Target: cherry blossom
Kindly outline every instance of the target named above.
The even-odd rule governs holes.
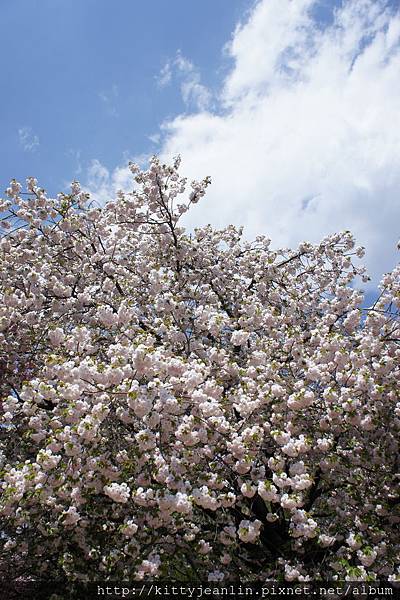
[[[0,556],[15,577],[27,572],[40,579],[71,580],[179,578],[184,581],[287,580],[399,580],[399,450],[400,266],[383,276],[377,301],[363,309],[363,293],[358,289],[367,276],[359,261],[363,254],[348,231],[331,235],[317,244],[303,243],[296,249],[276,249],[263,235],[250,242],[233,225],[219,231],[207,226],[187,232],[180,218],[205,195],[210,179],[189,183],[179,174],[180,158],[167,166],[154,157],[145,171],[132,163],[132,190],[99,207],[74,181],[69,192],[50,198],[34,178],[27,179],[26,193],[18,182],[12,180],[0,205],[3,233],[0,239],[0,313],[1,471],[2,475]]]

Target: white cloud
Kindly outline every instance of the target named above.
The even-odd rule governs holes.
[[[40,145],[39,138],[33,131],[31,127],[25,126],[18,129],[18,134],[19,142],[25,152],[32,152],[36,150]]]
[[[148,163],[150,156],[145,154],[135,156],[130,159],[126,158],[125,165],[116,168],[111,172],[97,159],[92,160],[87,171],[87,177],[83,189],[91,194],[92,199],[103,206],[106,202],[115,198],[119,190],[130,191],[134,188],[134,179],[128,166],[129,160],[138,164],[144,169]]]
[[[200,73],[193,63],[185,57],[178,51],[174,60],[169,60],[165,63],[156,79],[159,87],[163,88],[172,82],[174,77],[179,81],[181,94],[183,100],[186,106],[202,111],[209,108],[212,98],[210,90],[202,83]]]
[[[178,73],[182,96],[198,109],[193,113],[180,115],[162,125],[161,155],[165,158],[182,154],[184,175],[198,179],[210,174],[213,183],[204,199],[187,215],[186,224],[191,227],[210,223],[218,227],[232,223],[244,226],[247,237],[263,234],[270,236],[274,246],[294,246],[302,240],[317,241],[329,233],[349,229],[356,235],[357,241],[367,247],[366,262],[373,277],[391,268],[397,259],[395,248],[399,237],[400,191],[400,11],[389,10],[385,0],[343,0],[340,8],[335,9],[329,25],[316,21],[319,0],[259,0],[244,22],[237,27],[225,49],[232,60],[232,67],[221,84],[221,94],[213,96],[214,105],[211,109],[211,94],[206,88],[202,99],[200,76],[191,62],[179,53],[164,72],[166,86]],[[115,176],[123,179],[121,169],[108,176],[109,188]]]
[[[159,74],[156,77],[157,84],[161,87],[161,88],[166,86],[171,82],[172,78],[172,69],[171,62],[168,60],[161,69]]]
[[[154,144],[157,145],[160,143],[161,139],[161,135],[160,133],[156,133],[147,136],[150,141]]]
[[[228,54],[235,60],[235,67],[227,78],[224,85],[223,100],[227,105],[233,105],[242,97],[250,95],[254,96],[258,94],[265,95],[273,84],[281,84],[290,74],[294,70],[298,71],[302,61],[309,53],[313,46],[312,40],[314,31],[311,18],[308,13],[313,4],[313,0],[284,1],[284,5],[276,0],[269,0],[257,4],[252,15],[246,23],[238,25],[231,41],[227,46]]]
[[[200,178],[210,174],[213,183],[204,201],[198,204],[185,220],[189,227],[210,223],[222,227],[230,222],[245,225],[245,232],[250,238],[263,232],[272,238],[274,245],[293,246],[304,239],[315,241],[334,231],[350,229],[367,249],[367,265],[374,276],[391,268],[397,258],[395,247],[399,237],[400,193],[400,16],[390,12],[381,0],[344,0],[342,9],[337,9],[332,23],[324,27],[315,21],[316,0],[263,0],[257,3],[247,21],[237,28],[228,47],[234,65],[223,82],[217,111],[209,113],[200,110],[195,114],[179,116],[163,125],[164,139],[162,154],[166,157],[180,153],[183,158],[183,169],[189,177]]]

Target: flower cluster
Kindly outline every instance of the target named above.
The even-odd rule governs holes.
[[[187,234],[179,218],[204,195],[209,179],[191,183],[186,202],[181,200],[189,183],[179,175],[179,159],[167,166],[154,158],[145,172],[132,164],[133,190],[98,208],[74,182],[69,193],[50,199],[34,178],[27,180],[27,193],[13,180],[0,207],[3,234],[0,239],[0,354],[2,422],[0,429],[2,465],[0,560],[13,566],[15,576],[27,571],[41,579],[108,579],[201,578],[210,581],[285,579],[395,579],[399,577],[399,495],[400,267],[383,277],[380,296],[370,309],[361,309],[363,298],[352,283],[355,277],[367,277],[357,261],[362,254],[348,231],[330,236],[315,246],[304,242],[297,250],[271,250],[267,237],[244,242],[241,230],[231,227],[217,231],[208,226]]]

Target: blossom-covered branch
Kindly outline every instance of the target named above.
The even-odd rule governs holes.
[[[189,184],[179,173],[179,158],[170,167],[153,158],[146,172],[131,164],[135,188],[100,208],[93,205],[75,181],[70,192],[51,200],[33,177],[27,181],[27,193],[13,180],[0,207],[4,233],[0,240],[0,354],[2,414],[1,440],[3,456],[2,474],[0,560],[13,565],[15,577],[27,572],[41,578],[104,579],[207,578],[211,581],[283,579],[395,579],[399,577],[398,497],[400,268],[383,277],[380,297],[368,312],[361,309],[363,295],[351,286],[354,276],[367,277],[355,260],[363,255],[349,232],[334,234],[316,245],[304,243],[296,250],[272,250],[266,236],[245,242],[241,230],[231,226],[217,232],[209,226],[187,233],[180,223],[181,216],[204,195],[210,179]]]

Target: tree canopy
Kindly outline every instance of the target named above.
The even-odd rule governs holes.
[[[0,207],[4,232],[0,240],[0,364],[2,472],[0,562],[13,565],[14,576],[33,575],[43,579],[169,579],[219,581],[281,579],[292,582],[313,579],[399,579],[399,347],[400,267],[383,277],[378,301],[368,309],[362,309],[363,295],[351,284],[356,276],[366,277],[357,260],[364,255],[349,232],[334,234],[315,245],[304,242],[296,249],[272,249],[268,238],[261,236],[250,242],[233,225],[219,231],[207,226],[189,233],[181,226],[180,217],[204,196],[209,179],[189,184],[179,173],[179,159],[167,166],[154,157],[145,172],[132,163],[133,189],[102,206],[95,206],[75,181],[70,192],[51,199],[32,177],[27,180],[27,193],[13,180]]]

